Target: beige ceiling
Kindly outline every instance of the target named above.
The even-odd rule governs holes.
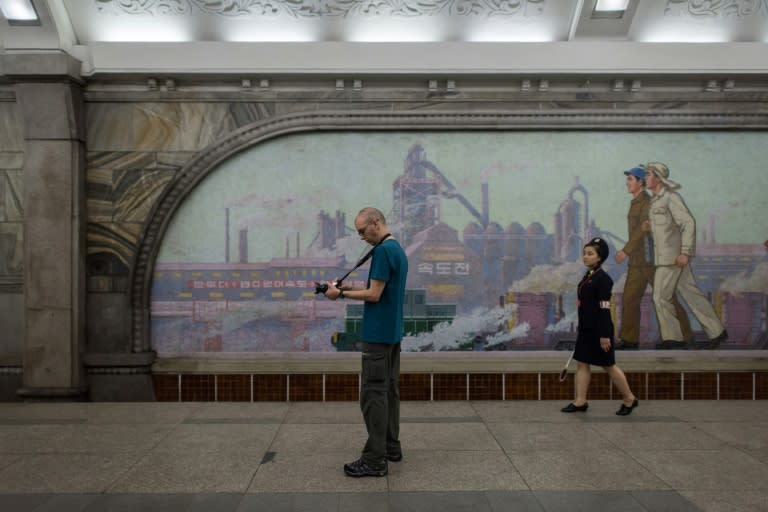
[[[61,48],[83,61],[83,73],[108,73],[160,69],[203,72],[207,69],[222,71],[266,70],[284,67],[306,72],[344,69],[389,72],[413,72],[421,66],[428,71],[490,72],[520,69],[567,72],[575,68],[624,67],[629,71],[655,69],[642,61],[650,55],[660,55],[658,70],[705,70],[713,55],[733,53],[733,62],[717,64],[747,73],[768,70],[768,28],[768,0],[630,0],[628,9],[619,17],[601,18],[594,13],[595,0],[33,0],[42,20],[39,27],[13,27],[1,18],[3,52]],[[397,63],[422,59],[416,66]]]
[[[594,18],[594,0],[65,0],[64,6],[79,43],[141,41],[315,41],[424,42],[432,41],[535,42],[565,41],[586,38],[648,42],[717,42],[748,41],[765,42],[768,35],[768,3],[764,0],[633,0],[621,18]]]

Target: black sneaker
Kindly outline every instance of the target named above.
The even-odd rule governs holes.
[[[403,457],[402,452],[398,453],[387,453],[385,458],[389,461],[393,462],[397,462],[401,461]]]
[[[615,347],[615,350],[639,350],[639,343],[637,342],[630,342],[622,340],[619,340]]]
[[[380,477],[386,476],[388,472],[387,464],[386,460],[377,464],[370,463],[365,461],[361,458],[353,462],[344,465],[344,471],[347,476],[354,477],[363,477],[367,476]]]

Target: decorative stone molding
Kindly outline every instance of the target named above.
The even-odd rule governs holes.
[[[88,375],[133,375],[150,374],[150,369],[149,365],[144,367],[87,367],[86,370]]]
[[[68,79],[78,83],[82,83],[81,70],[81,62],[66,52],[59,50],[51,51],[39,51],[32,53],[8,52],[0,55],[0,67],[2,74],[17,81],[32,81],[39,80],[44,77],[47,81],[52,78],[61,79]]]
[[[668,0],[664,12],[664,16],[677,16],[681,15],[696,18],[743,18],[759,14],[768,15],[768,0],[726,0],[714,2],[710,2],[698,0]]]
[[[8,275],[4,275],[0,276],[0,293],[20,294],[23,293],[23,276],[20,274],[12,274]]]
[[[575,130],[606,129],[640,130],[657,129],[768,129],[768,113],[694,113],[655,111],[624,113],[582,110],[578,112],[550,112],[532,111],[508,113],[490,112],[389,112],[385,113],[365,111],[349,112],[317,112],[294,114],[274,118],[243,127],[198,153],[177,174],[153,209],[149,220],[144,229],[131,270],[131,331],[133,352],[151,352],[149,330],[150,296],[153,266],[165,232],[173,215],[191,191],[213,170],[223,161],[249,147],[269,139],[293,133],[338,130],[366,131],[371,130],[474,130],[566,129]]]
[[[443,15],[462,17],[471,16],[485,17],[496,16],[536,16],[542,14],[547,0],[278,0],[94,0],[100,13],[111,14],[150,15],[154,16],[167,15],[205,15],[225,17],[288,16],[296,18],[324,18],[332,17],[349,18],[357,16],[374,17],[413,17]]]

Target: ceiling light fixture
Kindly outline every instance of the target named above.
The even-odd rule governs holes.
[[[622,18],[629,5],[629,0],[596,0],[591,19],[618,19]]]
[[[7,19],[10,25],[40,25],[40,21],[34,6],[30,0],[0,0],[0,10],[5,18]]]
[[[628,8],[629,0],[597,0],[595,6],[594,11],[624,11]]]

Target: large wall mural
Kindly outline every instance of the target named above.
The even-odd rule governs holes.
[[[480,132],[318,133],[284,136],[252,147],[222,163],[199,184],[173,216],[155,262],[151,298],[151,345],[160,354],[211,352],[313,352],[355,350],[362,307],[353,301],[329,301],[314,293],[314,282],[334,279],[347,273],[368,249],[354,231],[352,220],[361,207],[372,205],[385,211],[389,225],[406,249],[410,263],[405,350],[546,350],[566,348],[575,339],[575,287],[584,270],[579,258],[583,241],[596,235],[607,239],[614,255],[628,240],[627,216],[632,197],[626,189],[624,171],[641,163],[660,160],[669,166],[669,179],[682,186],[677,191],[695,219],[695,255],[691,264],[695,280],[729,333],[719,349],[767,348],[768,260],[763,243],[768,233],[764,173],[753,163],[763,160],[768,136],[761,132],[553,132]],[[640,298],[640,348],[653,350],[661,339],[650,286]],[[617,263],[612,256],[605,266],[616,282],[612,309],[618,330],[622,324],[622,295],[629,262]],[[681,300],[693,333],[687,348],[705,349],[711,340],[690,308]],[[367,265],[347,278],[357,285],[366,284]]]

